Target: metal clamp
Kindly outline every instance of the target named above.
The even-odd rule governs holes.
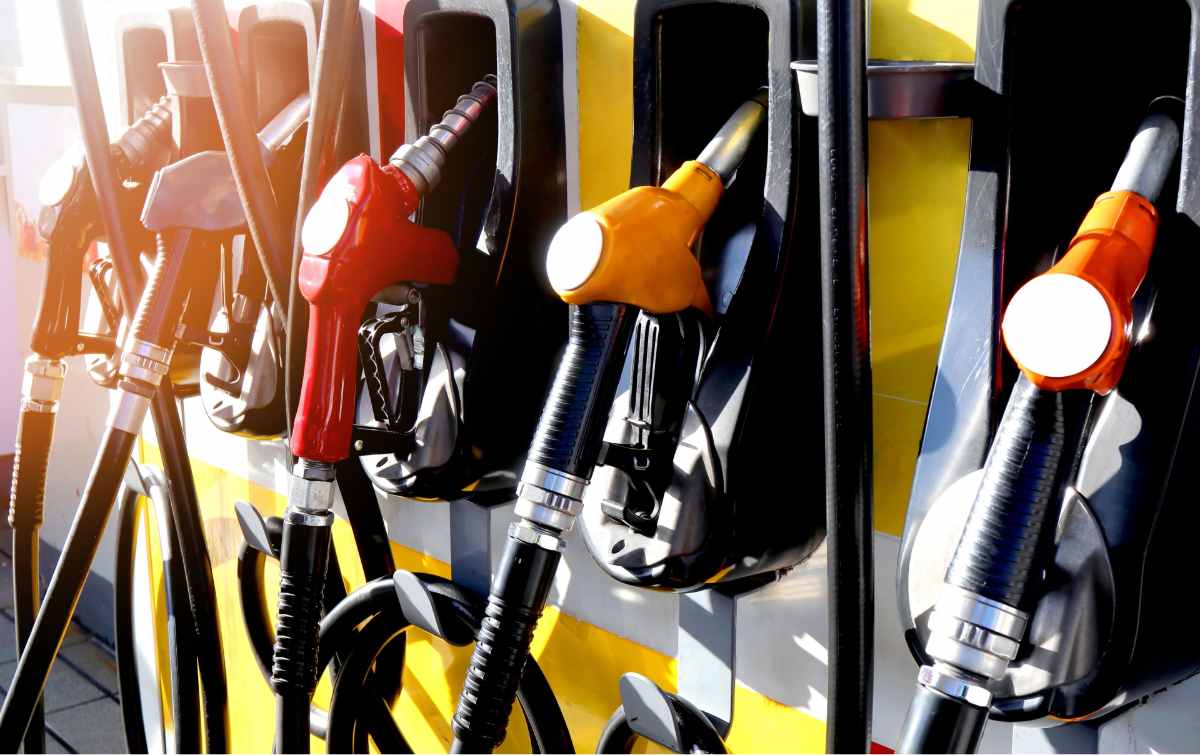
[[[289,489],[289,516],[292,512],[324,514],[331,510],[335,499],[335,485],[332,465],[299,459],[293,469]]]
[[[867,64],[868,118],[881,120],[968,117],[971,111],[969,93],[974,84],[974,65],[968,62],[872,60]],[[798,81],[801,110],[807,116],[817,116],[819,111],[817,89],[818,66],[815,60],[792,62]]]
[[[562,532],[569,531],[583,506],[582,500],[548,490],[522,481],[517,486],[518,499],[515,508],[516,515],[531,522]]]

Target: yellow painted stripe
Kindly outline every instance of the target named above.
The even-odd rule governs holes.
[[[630,0],[577,0],[577,32],[580,192],[581,208],[588,209],[628,188],[632,143],[632,100],[634,3]]]

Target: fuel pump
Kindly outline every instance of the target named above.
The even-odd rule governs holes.
[[[330,180],[304,222],[300,288],[310,305],[307,359],[291,445],[297,459],[283,529],[280,555],[281,580],[272,681],[277,697],[277,748],[283,752],[307,751],[309,731],[309,705],[317,678],[317,632],[330,543],[335,463],[350,456],[357,366],[357,334],[362,314],[371,296],[385,285],[402,282],[410,287],[417,306],[426,287],[451,284],[458,269],[458,251],[444,232],[421,227],[408,219],[420,200],[437,185],[452,149],[495,99],[495,85],[487,80],[476,83],[426,136],[397,150],[383,168],[364,154],[350,161]]]
[[[664,315],[692,309],[710,317],[714,310],[692,247],[746,153],[765,113],[761,101],[750,101],[738,109],[718,137],[701,154],[701,160],[686,162],[659,187],[636,187],[572,219],[557,233],[547,254],[547,270],[552,287],[571,306],[568,342],[540,419],[518,489],[517,520],[510,526],[508,543],[493,584],[460,700],[454,716],[452,752],[491,752],[503,740],[538,618],[543,610],[563,548],[562,536],[573,525],[598,458],[604,429],[639,310]]]
[[[1040,617],[1059,624],[1064,617],[1054,617],[1055,581],[1098,579],[1062,561],[1079,558],[1079,553],[1056,555],[1055,550],[1067,550],[1091,507],[1079,491],[1086,488],[1088,457],[1107,441],[1103,414],[1110,401],[1095,399],[1117,390],[1147,314],[1135,296],[1149,269],[1161,211],[1155,206],[1180,149],[1181,109],[1177,100],[1159,100],[1142,122],[1109,192],[1099,195],[1058,263],[1022,286],[1010,300],[1001,325],[1004,345],[1020,369],[981,473],[971,475],[960,484],[973,499],[965,518],[946,512],[962,529],[932,610],[925,619],[924,658],[900,743],[901,751],[977,751],[994,698],[1020,684],[1021,666],[1030,671],[1048,663],[1021,651],[1029,642],[1039,643],[1048,627],[1030,630]],[[1057,654],[1087,653],[1095,641],[1059,626]],[[1077,423],[1072,412],[1098,402],[1099,416]],[[1140,504],[1136,490],[1126,489],[1126,508]],[[1099,623],[1086,630],[1105,631]],[[926,537],[925,549],[937,550]],[[1068,677],[1086,670],[1067,670]]]
[[[157,235],[157,256],[153,274],[145,287],[122,350],[121,377],[102,443],[41,611],[26,645],[0,716],[0,741],[14,746],[24,735],[37,700],[46,681],[99,544],[99,536],[111,512],[134,442],[156,389],[169,371],[175,345],[187,332],[186,309],[195,302],[212,303],[212,277],[204,274],[205,268],[212,269],[218,243],[244,223],[241,204],[233,185],[229,161],[222,152],[197,153],[157,171],[151,181],[141,219],[144,226]],[[307,115],[307,94],[285,107],[260,134],[268,161],[286,135],[291,135]],[[223,749],[226,723],[209,724],[208,745]],[[222,716],[224,699],[207,695],[216,688],[205,686],[207,714]]]

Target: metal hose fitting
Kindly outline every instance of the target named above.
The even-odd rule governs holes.
[[[447,111],[440,122],[431,127],[428,134],[417,139],[414,143],[401,146],[389,159],[390,163],[398,168],[411,180],[418,192],[424,195],[439,183],[448,153],[478,119],[486,107],[496,99],[496,78],[489,75],[473,86],[470,92],[459,97],[454,107]]]
[[[128,128],[118,141],[109,147],[117,172],[121,179],[140,182],[151,177],[155,170],[169,163],[175,148],[171,129],[172,115],[169,98],[165,96],[160,99]]]

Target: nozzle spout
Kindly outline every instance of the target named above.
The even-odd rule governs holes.
[[[262,150],[264,162],[269,165],[273,161],[281,147],[288,143],[299,129],[308,121],[311,107],[310,95],[306,92],[295,97],[276,114],[257,134]]]
[[[461,96],[453,108],[446,112],[440,122],[431,127],[427,135],[410,144],[402,145],[388,161],[401,170],[412,182],[420,194],[425,195],[440,182],[443,167],[448,154],[482,113],[496,99],[496,77],[489,75],[474,85],[470,92]]]
[[[1155,202],[1161,192],[1180,146],[1180,126],[1181,104],[1176,98],[1161,98],[1152,104],[1150,114],[1142,121],[1113,183],[1111,191],[1130,191],[1138,194],[1151,202]]]
[[[767,92],[764,87],[754,98],[743,103],[725,123],[700,154],[698,161],[719,175],[723,183],[728,185],[745,156],[756,133],[767,112]]]

